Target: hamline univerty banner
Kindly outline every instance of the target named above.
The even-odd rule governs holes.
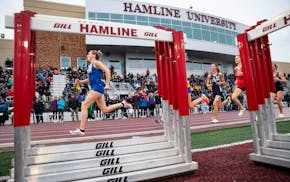
[[[221,17],[201,12],[191,9],[187,9],[157,4],[133,1],[127,1],[123,0],[119,1],[113,0],[108,0],[104,1],[100,4],[98,4],[93,0],[86,0],[86,15],[88,19],[88,12],[109,13],[114,13],[128,15],[135,15],[152,17],[169,19],[182,21],[212,26],[238,32],[242,32],[247,26],[241,23]]]

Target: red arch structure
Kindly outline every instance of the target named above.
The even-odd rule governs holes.
[[[23,11],[14,15],[14,17],[10,16],[6,16],[6,27],[10,28],[14,28],[14,38],[15,42],[14,53],[14,117],[15,137],[14,148],[15,154],[14,177],[15,181],[23,181],[27,177],[25,170],[27,166],[26,161],[27,155],[27,151],[30,147],[30,112],[32,108],[32,101],[34,97],[35,89],[36,34],[36,31],[44,31],[81,34],[101,36],[123,37],[127,38],[149,40],[155,41],[155,49],[158,78],[158,91],[162,98],[165,117],[164,133],[169,142],[175,141],[179,154],[184,156],[184,162],[190,164],[185,171],[197,169],[197,162],[192,162],[191,153],[191,145],[189,125],[189,112],[187,88],[186,73],[186,67],[184,43],[184,33],[172,30],[168,30],[162,27],[152,27],[115,23],[60,17],[39,15],[29,11]],[[170,113],[170,104],[175,112],[174,120]],[[176,126],[174,131],[172,126]]]
[[[270,92],[275,92],[275,86],[273,77],[272,64],[270,50],[270,46],[268,38],[268,34],[290,25],[290,9],[273,18],[267,21],[267,20],[258,21],[257,24],[247,29],[244,33],[237,36],[238,46],[244,71],[244,75],[247,81],[247,87],[246,85],[247,94],[248,108],[250,112],[252,130],[254,149],[254,153],[250,154],[250,159],[254,161],[266,163],[290,168],[290,134],[278,134],[276,128],[276,121],[270,94]]]

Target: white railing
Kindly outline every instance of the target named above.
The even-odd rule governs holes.
[[[108,92],[110,98],[114,97],[115,96],[121,97],[119,96],[121,95],[134,95],[135,91],[136,92],[134,88],[129,84],[131,83],[111,83],[110,86],[110,90],[107,91],[107,94]]]
[[[63,94],[64,89],[66,86],[66,76],[64,75],[53,75],[53,81],[51,90],[52,92],[52,96],[62,96]]]

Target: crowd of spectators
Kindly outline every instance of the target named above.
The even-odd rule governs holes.
[[[40,98],[43,102],[47,102],[51,101],[51,94],[50,90],[53,79],[53,75],[54,71],[56,68],[48,67],[47,69],[43,69],[39,68],[36,70],[36,98]]]
[[[43,122],[42,113],[48,111],[54,113],[50,116],[51,121],[63,122],[63,111],[71,111],[72,113],[73,120],[75,120],[73,116],[77,116],[77,111],[79,111],[81,107],[81,103],[85,98],[89,89],[87,85],[83,84],[75,84],[75,78],[84,79],[87,77],[86,70],[82,68],[76,69],[57,70],[57,68],[49,67],[44,69],[38,68],[36,71],[36,98],[34,102],[34,112],[36,116],[37,122]],[[112,82],[120,83],[124,82],[129,83],[136,91],[134,95],[129,95],[124,97],[132,104],[133,108],[132,111],[128,112],[123,111],[126,118],[130,114],[136,117],[147,117],[157,115],[160,113],[161,103],[161,99],[158,93],[157,89],[158,78],[156,74],[150,74],[150,70],[147,69],[143,74],[135,74],[129,73],[126,75],[118,75],[112,69],[111,72]],[[189,83],[192,88],[192,99],[198,98],[202,94],[206,94],[210,99],[212,96],[211,89],[206,87],[205,82],[208,72],[203,75],[190,75],[188,78]],[[7,102],[7,97],[13,93],[13,79],[12,70],[6,70],[0,67],[0,104]],[[51,91],[51,87],[53,80],[53,75],[60,74],[66,75],[66,85],[62,97],[56,98],[52,98]],[[225,80],[228,84],[223,88],[224,98],[229,99],[234,88],[235,76],[232,74],[225,74]],[[105,95],[106,101],[108,105],[113,104],[120,101],[121,98],[110,98],[106,93]],[[228,111],[237,109],[233,103],[229,102],[225,107],[224,110]],[[201,112],[205,112],[205,105],[201,104],[197,111]],[[212,103],[210,103],[208,107],[207,111],[211,111],[211,107]],[[92,110],[98,110],[97,104],[96,106],[92,106]],[[284,98],[290,100],[288,95]],[[110,118],[107,114],[105,118]]]
[[[13,103],[13,81],[12,70],[10,69],[3,69],[0,65],[0,125],[4,125],[5,121],[9,119],[9,112],[8,108],[11,107],[12,107]]]
[[[13,93],[12,87],[13,83],[12,70],[5,69],[5,71],[0,65],[0,104],[3,103],[4,103],[8,100],[6,99],[8,96],[12,96],[12,91]],[[13,104],[11,103],[10,103],[8,104]]]

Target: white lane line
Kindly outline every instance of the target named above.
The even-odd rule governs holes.
[[[220,145],[211,147],[196,149],[192,149],[191,151],[192,153],[197,152],[207,151],[212,150],[223,148],[235,146],[245,144],[250,143],[254,140],[246,140],[244,141],[231,143],[229,144]]]

